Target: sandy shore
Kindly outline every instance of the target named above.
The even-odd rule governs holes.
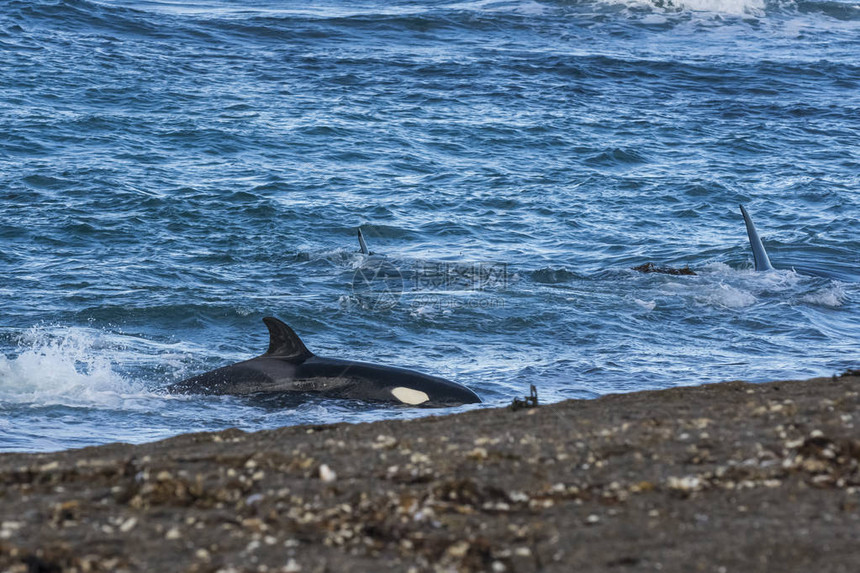
[[[860,377],[844,377],[754,385],[738,382],[575,400],[523,410],[497,409],[404,421],[293,427],[247,434],[236,430],[186,435],[138,447],[120,444],[49,454],[0,454],[0,565],[1,571],[426,571],[748,571],[857,572],[860,561]]]

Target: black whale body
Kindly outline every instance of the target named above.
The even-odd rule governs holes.
[[[319,357],[310,352],[291,328],[277,318],[265,317],[264,321],[270,332],[269,350],[261,356],[213,370],[170,385],[169,390],[176,393],[230,395],[308,393],[335,398],[379,401],[418,406],[449,406],[481,402],[480,398],[471,390],[459,384],[437,377],[406,369],[348,360]]]

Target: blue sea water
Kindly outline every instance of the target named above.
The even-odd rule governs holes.
[[[264,352],[269,340],[261,317],[280,316],[318,353],[410,367],[468,384],[491,406],[505,405],[535,384],[542,401],[741,379],[752,381],[830,375],[859,365],[860,351],[860,2],[807,0],[327,1],[0,0],[0,451],[45,451],[117,441],[140,442],[191,431],[408,417],[438,412],[321,399],[279,407],[231,397],[171,396],[165,389],[172,381]],[[747,204],[777,271],[755,273],[738,203]],[[640,274],[630,268],[646,262],[695,269],[697,276]],[[378,257],[359,255],[355,234],[360,226]]]

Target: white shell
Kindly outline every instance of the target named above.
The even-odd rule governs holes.
[[[337,478],[336,473],[326,464],[322,464],[319,469],[320,478],[324,483],[330,483],[334,482]]]

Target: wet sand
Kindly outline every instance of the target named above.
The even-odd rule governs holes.
[[[0,571],[284,571],[580,571],[748,571],[857,572],[860,558],[860,372],[839,377],[752,385],[738,382],[609,396],[519,409],[501,408],[403,421],[292,427],[252,433],[233,430],[186,435],[141,446],[118,444],[47,454],[0,454]]]

